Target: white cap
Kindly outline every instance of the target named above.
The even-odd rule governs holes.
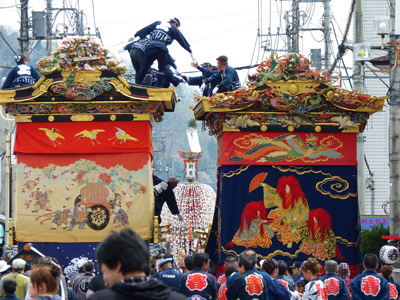
[[[12,265],[13,269],[14,269],[18,270],[23,268],[25,266],[26,262],[25,260],[18,258],[14,260],[13,259]]]
[[[5,262],[7,261],[1,260],[0,261],[0,273],[4,272],[10,268],[10,266]]]

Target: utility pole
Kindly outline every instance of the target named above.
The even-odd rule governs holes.
[[[300,53],[299,52],[299,4],[298,0],[292,0],[292,24],[291,37],[290,52]]]
[[[361,215],[366,214],[365,195],[366,195],[365,178],[364,150],[365,137],[364,133],[359,133],[357,137],[357,160],[358,164],[357,173],[358,195],[359,209]],[[355,28],[354,33],[355,39],[355,43],[363,43],[363,25],[362,4],[362,0],[355,0]],[[354,90],[358,91],[361,93],[363,92],[364,88],[363,78],[361,76],[361,63],[354,60],[354,67],[353,76],[354,86]]]
[[[20,1],[21,5],[21,20],[20,33],[20,37],[21,53],[28,54],[29,46],[28,25],[28,0],[22,0]]]
[[[330,61],[331,55],[331,41],[332,43],[330,36],[331,29],[330,20],[330,1],[332,0],[324,0],[324,5],[323,24],[324,30],[325,50],[325,70],[330,70],[331,65]]]
[[[52,16],[52,0],[47,0],[46,4],[46,26],[47,30],[46,49],[46,55],[49,56],[51,55],[52,47],[52,21],[53,23]]]
[[[390,180],[390,234],[393,236],[400,236],[400,126],[400,68],[396,67],[394,71],[390,73],[390,84],[391,88],[390,93],[390,108],[389,117],[390,115],[389,128],[390,144],[389,148]],[[395,19],[398,15],[393,12],[398,12],[400,3],[395,0],[391,0],[390,3],[393,10],[391,10],[391,19],[395,29],[390,35],[390,42],[395,43],[400,43],[400,31],[397,23],[400,21]],[[389,55],[390,55],[390,65],[393,66],[395,62],[395,49],[392,45]],[[400,277],[397,273],[395,268],[394,274]]]

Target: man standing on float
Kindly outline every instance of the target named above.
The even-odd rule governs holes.
[[[197,61],[193,55],[189,44],[178,28],[180,26],[180,22],[178,18],[173,18],[166,22],[157,21],[136,32],[135,37],[143,38],[149,34],[150,36],[150,40],[145,52],[144,62],[136,79],[136,84],[141,84],[143,80],[147,70],[156,59],[158,62],[158,69],[159,71],[157,81],[157,87],[161,87],[165,76],[163,72],[167,64],[168,49],[167,46],[171,44],[175,39],[186,50],[190,53],[193,61]],[[178,70],[174,69],[177,75],[181,75]]]

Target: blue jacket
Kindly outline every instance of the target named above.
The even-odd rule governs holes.
[[[188,299],[201,297],[201,298],[209,300],[210,299],[214,300],[217,299],[217,286],[215,277],[209,273],[204,271],[202,268],[196,267],[191,272],[183,274],[181,281],[181,285],[180,292],[188,298]]]
[[[351,283],[351,294],[352,300],[358,300],[362,299],[373,300],[389,299],[389,285],[387,280],[377,274],[375,270],[365,270],[363,273],[355,277]]]
[[[157,21],[149,25],[136,32],[135,37],[138,36],[142,39],[150,33],[150,41],[147,49],[154,47],[158,47],[162,49],[167,50],[166,46],[171,44],[175,40],[186,50],[191,53],[190,45],[189,44],[178,28],[171,24],[171,22],[165,22]]]
[[[257,274],[261,275],[261,276],[265,283],[268,291],[266,300],[267,299],[269,299],[268,296],[269,291],[271,288],[272,284],[272,280],[270,276],[266,272],[262,272],[258,270],[255,268],[253,268],[253,272],[254,272]],[[238,272],[233,272],[226,280],[226,285],[228,289],[229,289],[235,279],[240,276]],[[276,292],[278,292],[277,290]]]
[[[5,295],[3,299],[10,300],[22,300],[22,299],[18,297],[13,293],[9,293]]]
[[[289,300],[291,299],[291,295],[289,291],[277,280],[276,279],[272,279],[270,288],[269,286],[268,289],[268,294],[269,300]]]
[[[294,283],[292,279],[287,276],[278,274],[275,279],[281,282],[281,284],[285,286],[289,290],[293,292],[294,291],[295,291]]]
[[[132,49],[136,49],[143,53],[144,53],[145,50],[150,40],[146,37],[142,39],[139,39],[141,40],[131,42],[127,44],[124,48],[124,50],[128,50],[129,51]]]
[[[36,69],[28,65],[24,64],[19,64],[10,71],[1,89],[16,88],[22,87],[25,86],[32,85],[40,79],[41,77],[36,70]]]
[[[228,289],[225,294],[227,296],[227,300],[234,300],[238,299],[245,300],[251,300],[255,299],[266,300],[268,299],[268,295],[267,288],[266,284],[262,277],[254,271],[250,270],[236,277]]]
[[[224,87],[229,91],[231,91],[239,88],[240,86],[240,80],[237,72],[234,68],[227,65],[225,72],[221,70],[214,74],[209,77],[207,81],[212,83],[216,83]]]
[[[346,282],[341,278],[339,277],[334,273],[328,273],[324,276],[320,277],[320,280],[324,282],[326,288],[328,299],[329,300],[348,300],[349,298],[349,294]]]
[[[182,274],[171,267],[162,271],[160,271],[153,275],[152,277],[157,279],[161,281],[165,284],[169,286],[173,291],[179,292],[180,290],[180,285]]]

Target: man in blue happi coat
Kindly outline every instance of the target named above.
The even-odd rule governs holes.
[[[208,83],[215,84],[217,85],[212,89],[212,94],[221,93],[235,90],[240,88],[240,80],[237,71],[232,67],[228,65],[228,57],[223,55],[222,55],[217,58],[217,67],[219,71],[207,79],[205,82],[204,88]]]
[[[368,300],[389,299],[389,293],[390,289],[387,280],[381,276],[377,274],[376,269],[378,265],[378,257],[374,254],[367,253],[364,257],[363,262],[363,266],[365,270],[363,273],[355,277],[351,283],[351,294],[352,300],[359,300],[363,299]]]
[[[254,259],[253,250],[246,250],[239,255],[238,270],[239,276],[236,277],[228,288],[225,294],[227,296],[227,300],[232,299],[232,300],[241,299],[241,300],[268,299],[268,295],[266,283],[260,275],[253,270],[254,264]]]
[[[320,280],[324,282],[326,289],[328,300],[349,300],[349,294],[346,282],[341,278],[336,275],[337,266],[337,262],[332,260],[327,260],[325,264],[326,275],[320,277]]]
[[[165,76],[164,71],[167,64],[167,58],[168,50],[167,46],[171,44],[175,40],[186,50],[190,53],[193,61],[196,61],[193,55],[189,44],[178,28],[180,26],[180,22],[178,18],[173,18],[166,22],[157,21],[139,30],[135,35],[135,37],[143,38],[149,34],[150,36],[150,41],[145,51],[144,61],[135,83],[139,84],[143,81],[146,71],[156,59],[158,62],[158,68],[159,72],[156,86],[161,87]]]
[[[172,264],[173,262],[173,258],[166,255],[158,264],[160,270],[152,276],[152,277],[157,279],[161,281],[165,284],[169,286],[173,291],[178,292],[180,291],[180,280],[181,282],[182,273],[174,269]]]
[[[12,69],[9,73],[1,89],[6,89],[11,88],[15,89],[21,87],[35,84],[41,77],[36,70],[36,69],[28,65],[27,66],[28,61],[28,57],[24,54],[20,54],[15,57],[15,59],[17,66]]]

